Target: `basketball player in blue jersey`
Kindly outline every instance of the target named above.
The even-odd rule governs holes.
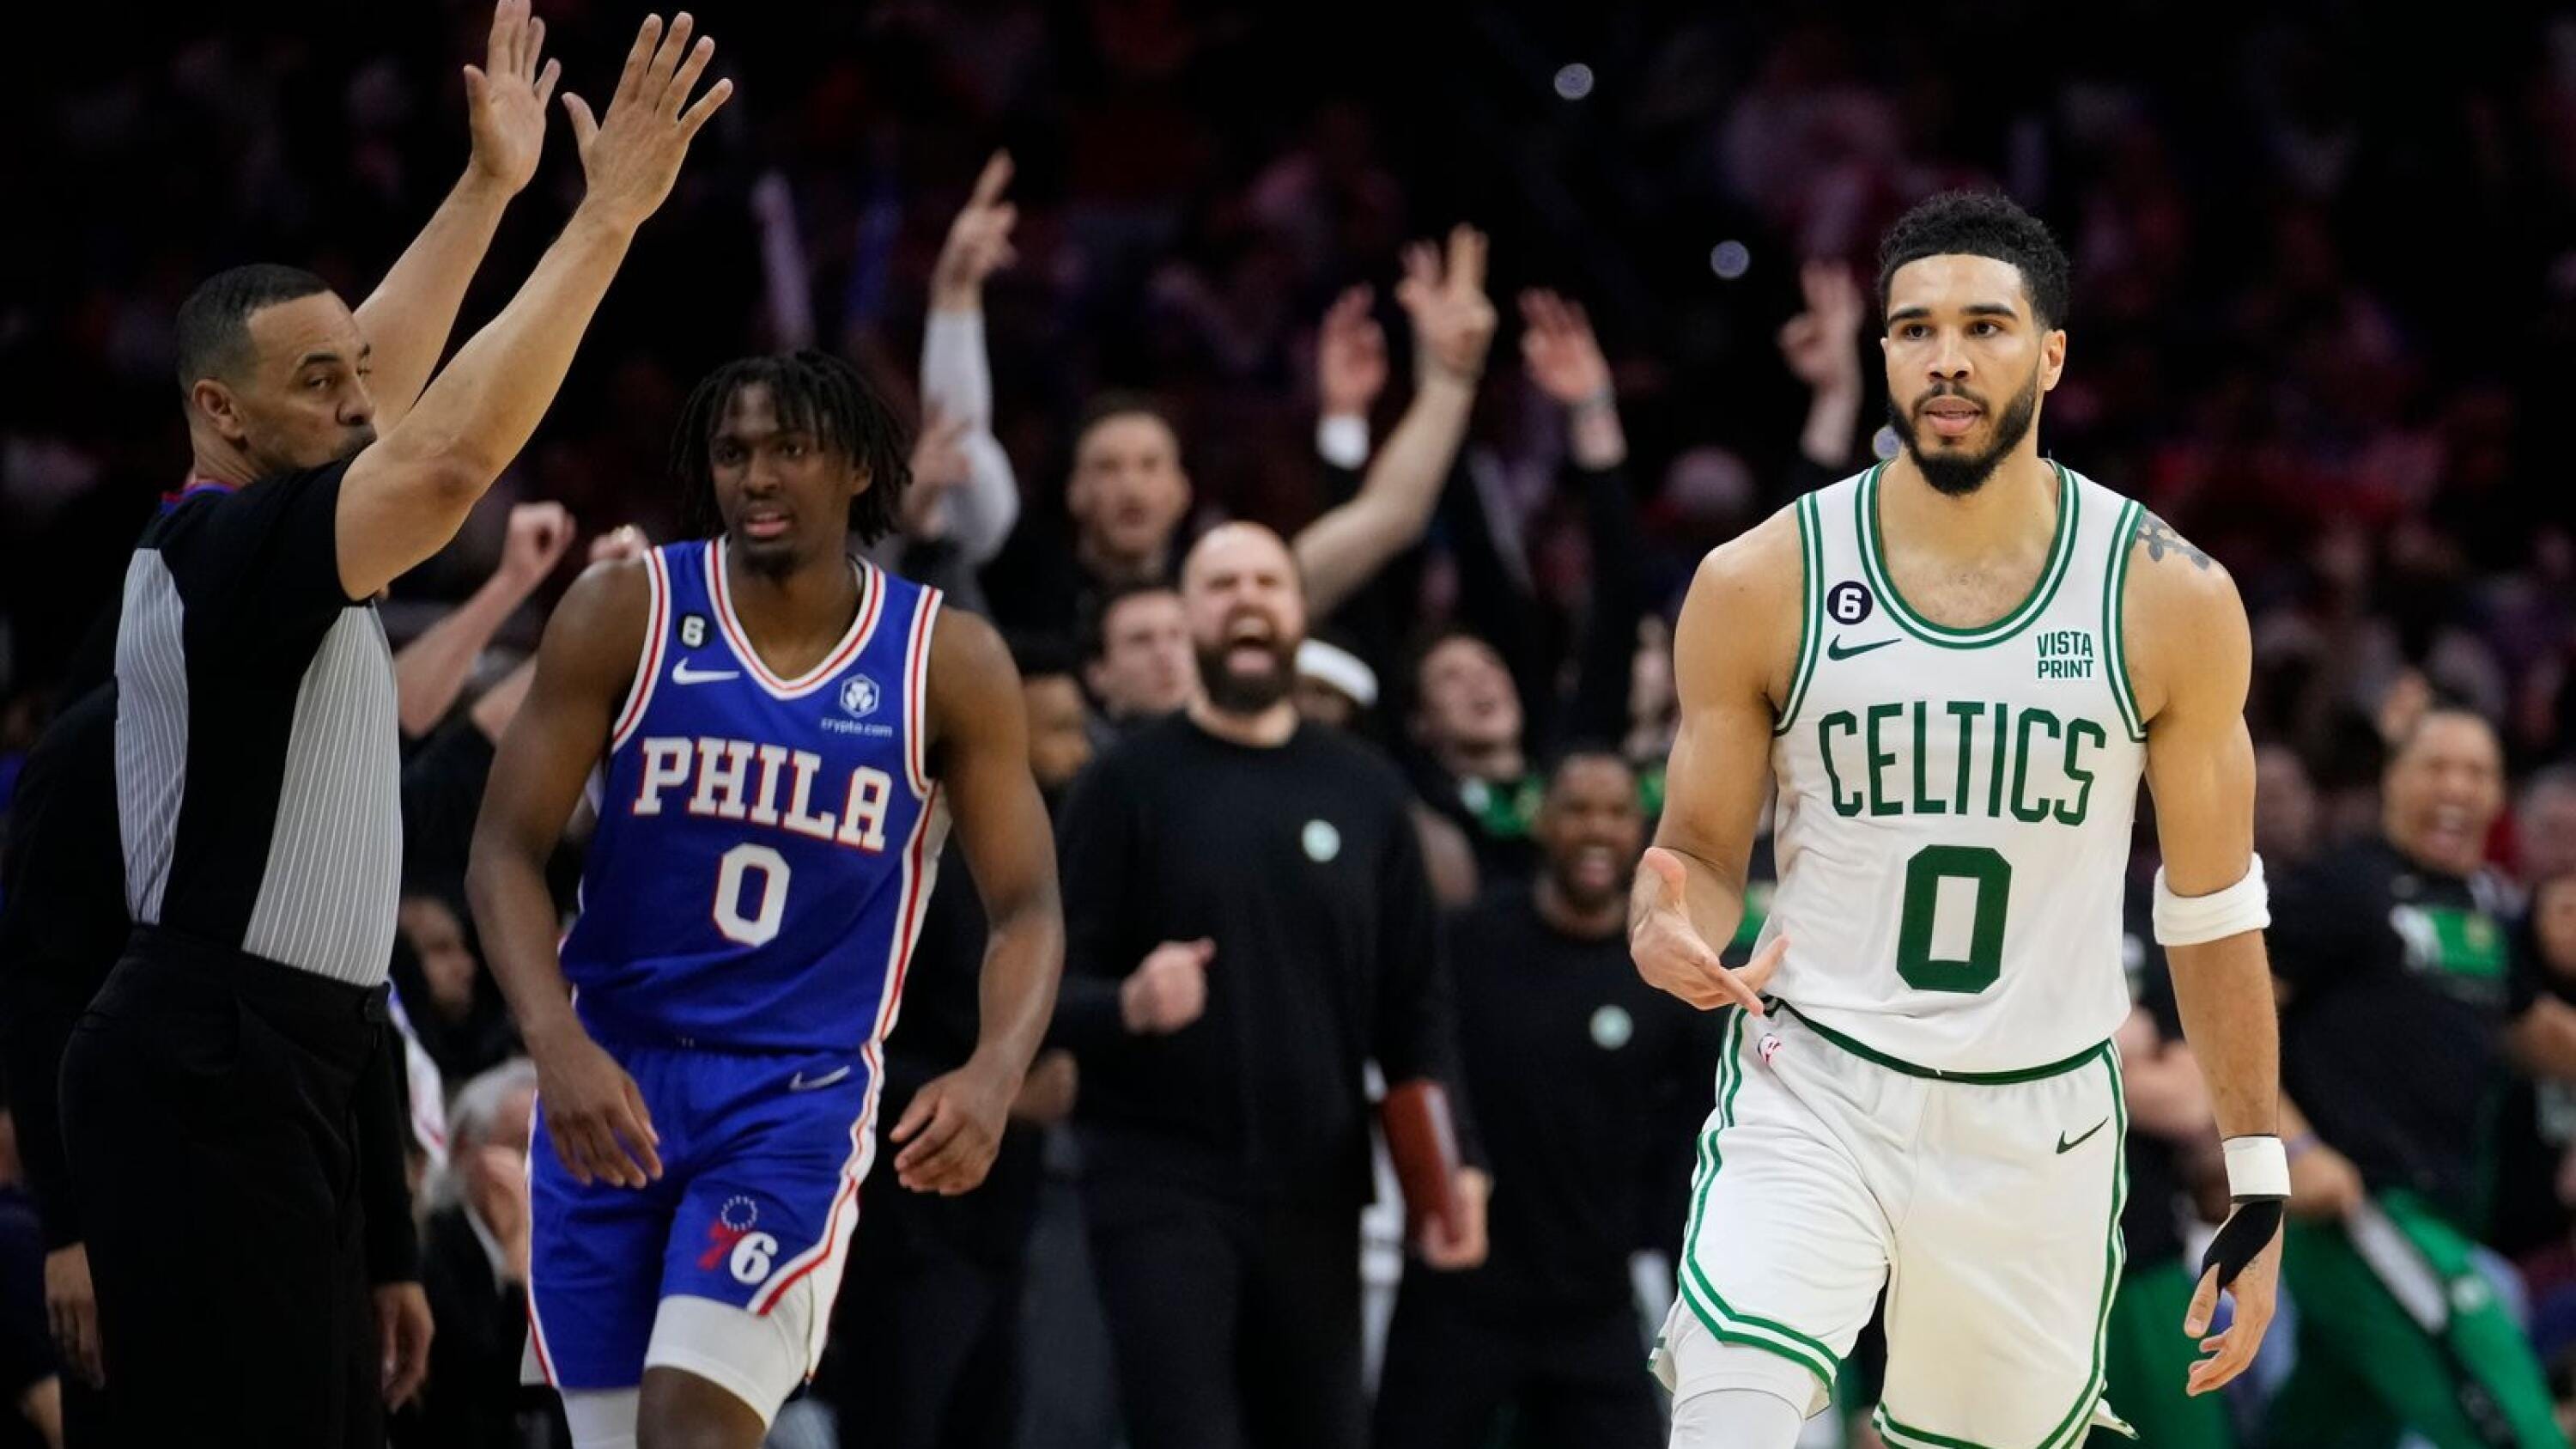
[[[470,884],[483,939],[541,1075],[531,1166],[530,1359],[561,1394],[578,1449],[751,1449],[820,1354],[877,1137],[880,1056],[951,819],[992,924],[982,975],[980,1043],[969,1063],[898,1105],[896,1175],[903,1188],[954,1195],[980,1183],[1051,1012],[1063,944],[1050,825],[1027,762],[1020,685],[1000,638],[981,618],[941,611],[939,594],[853,560],[848,535],[872,542],[892,528],[907,471],[891,416],[848,364],[811,352],[733,362],[698,385],[676,433],[673,462],[704,537],[587,571],[548,624],[528,701],[500,746],[477,830]],[[544,866],[594,771],[602,788],[576,922],[560,944]]]

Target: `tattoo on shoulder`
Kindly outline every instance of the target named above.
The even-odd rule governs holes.
[[[2213,567],[2213,560],[2207,553],[2185,539],[2158,515],[2147,513],[2138,527],[2137,538],[2147,551],[2151,562],[2160,562],[2171,556],[2189,561],[2197,568],[2205,571]]]

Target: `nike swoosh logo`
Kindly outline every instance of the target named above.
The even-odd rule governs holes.
[[[1864,654],[1899,642],[1899,638],[1893,637],[1845,649],[1837,635],[1828,645],[1826,652],[1829,659],[1840,660]]]
[[[2057,1154],[2062,1155],[2072,1150],[2100,1131],[2109,1122],[2107,1117],[2093,1127],[2071,1141],[2067,1140],[2062,1131],[2056,1149]]]
[[[800,1070],[792,1079],[788,1087],[791,1092],[800,1092],[816,1090],[830,1086],[848,1077],[853,1069],[846,1065],[809,1081]]]
[[[684,685],[739,679],[741,672],[732,670],[693,670],[689,661],[683,660],[674,666],[669,679],[675,684]]]

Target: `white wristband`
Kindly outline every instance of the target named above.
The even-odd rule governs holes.
[[[2231,1137],[2222,1142],[2231,1198],[2238,1201],[2253,1199],[2285,1199],[2291,1195],[2288,1158],[2282,1139],[2275,1135]]]
[[[2267,887],[2260,855],[2253,855],[2245,874],[2233,884],[2205,895],[2185,897],[2171,891],[2165,870],[2159,868],[2153,880],[2152,924],[2156,940],[2164,946],[2195,945],[2266,927],[2270,924]]]

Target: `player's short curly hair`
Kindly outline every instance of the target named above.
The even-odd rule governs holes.
[[[870,485],[853,499],[848,527],[865,544],[872,544],[896,530],[902,495],[909,481],[909,457],[903,430],[887,403],[850,362],[807,348],[790,353],[746,357],[722,365],[696,385],[684,405],[673,438],[670,469],[682,488],[684,524],[695,536],[712,537],[723,529],[712,480],[711,444],[737,392],[756,384],[766,389],[781,426],[810,434],[821,448],[844,455],[866,472]]]
[[[2033,313],[2042,329],[2063,326],[2070,303],[2070,265],[2066,255],[2044,223],[1998,192],[1952,191],[1931,196],[1905,213],[1887,232],[1880,251],[1878,295],[1882,318],[1888,306],[1892,277],[1901,267],[1924,258],[1943,255],[1974,255],[2000,260],[2019,269]]]

